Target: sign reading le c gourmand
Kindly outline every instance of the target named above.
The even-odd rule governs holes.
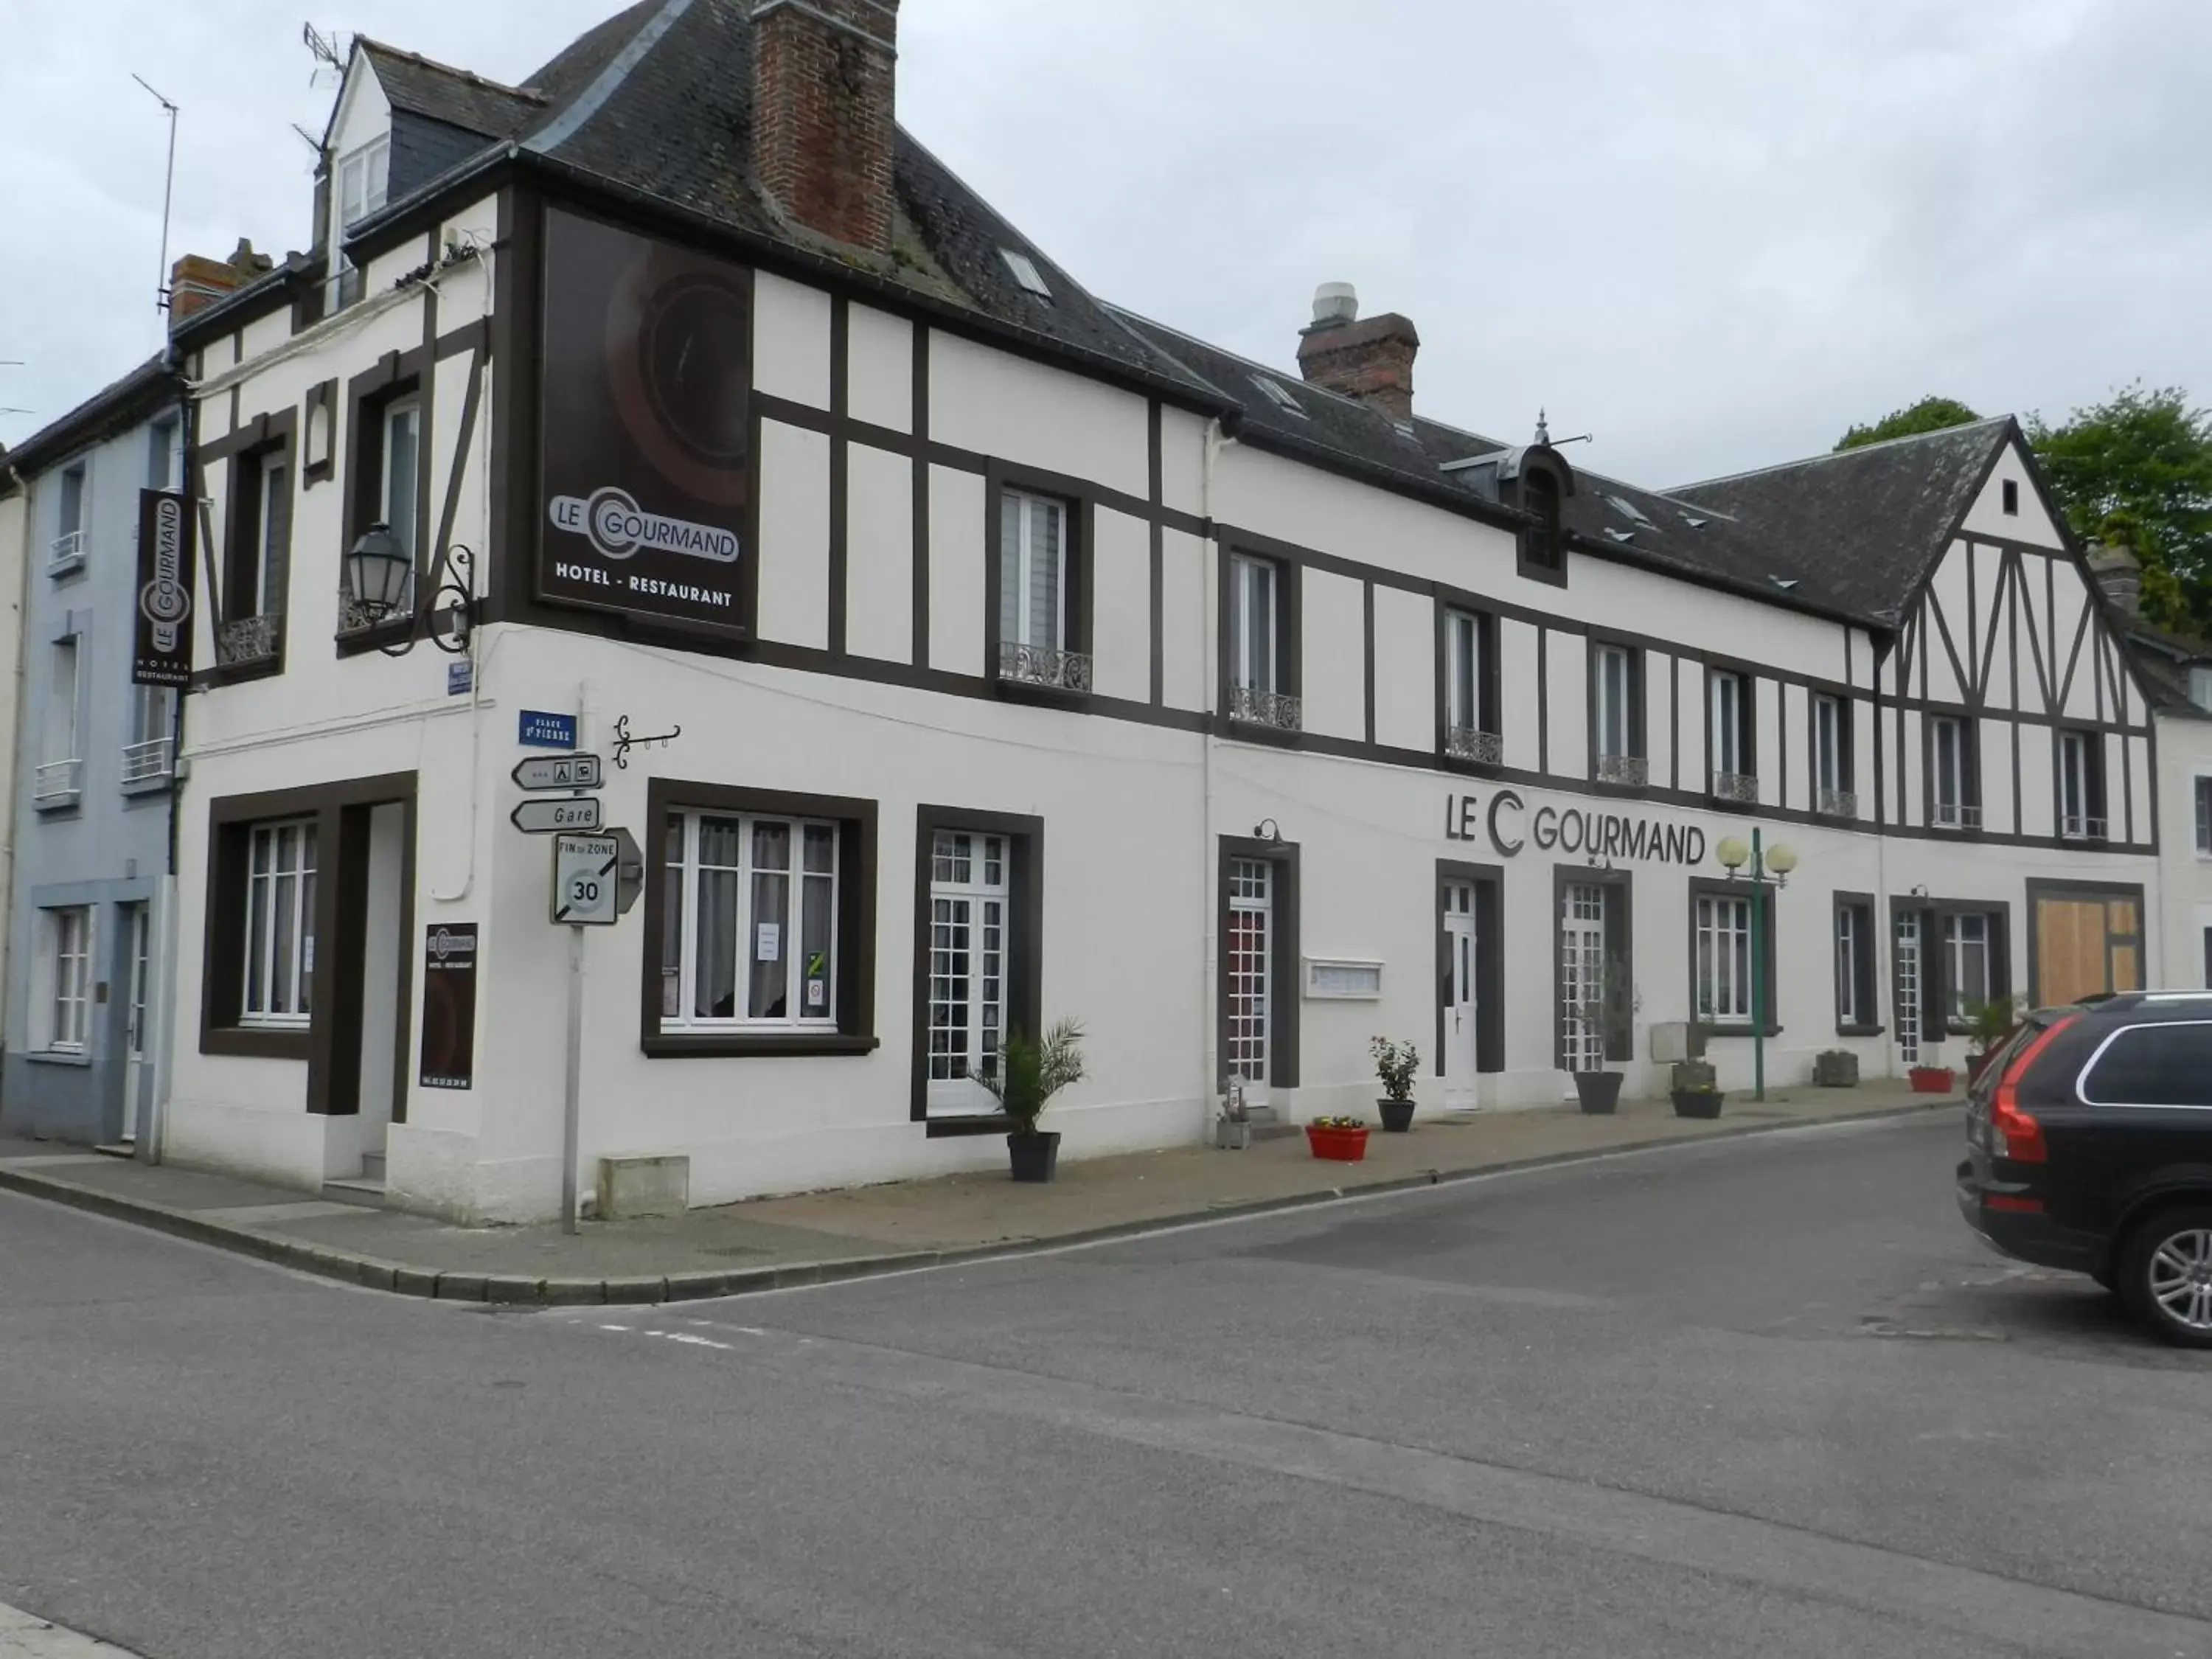
[[[137,556],[137,595],[131,679],[137,684],[187,687],[191,682],[193,585],[192,553],[186,497],[179,492],[145,489],[141,491]]]
[[[744,539],[750,502],[750,363],[752,283],[750,270],[557,210],[548,214],[541,444],[543,503],[536,569],[537,592],[544,599],[744,631]]]

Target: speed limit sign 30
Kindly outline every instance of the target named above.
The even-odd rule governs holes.
[[[620,843],[614,836],[562,835],[555,837],[554,876],[550,918],[555,923],[614,926],[618,917],[617,873],[621,854]]]

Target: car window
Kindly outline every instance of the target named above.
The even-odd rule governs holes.
[[[2124,1028],[2111,1038],[2093,1060],[2082,1085],[2082,1097],[2093,1105],[2212,1106],[2212,1021],[2162,1024]]]

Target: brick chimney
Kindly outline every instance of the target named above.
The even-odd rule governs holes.
[[[184,255],[173,264],[169,295],[169,325],[172,330],[194,313],[216,302],[225,295],[252,282],[274,267],[270,256],[257,253],[247,239],[241,238],[228,263],[194,254]]]
[[[753,167],[760,186],[788,222],[816,236],[883,257],[890,252],[893,195],[894,100],[897,0],[755,0],[752,9]]]
[[[1356,292],[1348,283],[1326,283],[1316,291],[1313,323],[1302,331],[1297,361],[1305,381],[1354,398],[1377,409],[1397,424],[1412,421],[1413,366],[1420,342],[1412,320],[1395,313],[1359,320]]]
[[[2130,622],[2140,619],[2142,575],[2139,561],[2124,547],[2100,544],[2089,548],[2086,561],[2090,573],[2108,602]]]

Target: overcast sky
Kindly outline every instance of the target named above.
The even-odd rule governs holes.
[[[1366,311],[1402,310],[1421,331],[1417,407],[1432,417],[1517,440],[1547,405],[1554,435],[1594,432],[1583,465],[1656,486],[1825,451],[1844,428],[1936,391],[1990,412],[2064,411],[2139,377],[2212,398],[2212,0],[903,0],[899,99],[902,123],[1095,293],[1287,369],[1317,282],[1352,281]],[[319,132],[333,94],[312,86],[296,0],[6,0],[0,74],[0,442],[22,439],[153,350],[166,122],[132,70],[182,106],[171,252],[228,253],[240,234],[276,254],[307,242],[312,154],[290,124]],[[618,0],[332,0],[313,19],[506,81],[522,78]]]

